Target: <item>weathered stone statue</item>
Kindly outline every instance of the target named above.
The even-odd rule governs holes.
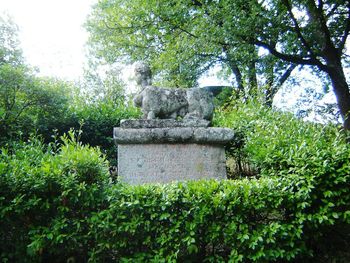
[[[152,86],[152,76],[150,68],[147,64],[139,63],[135,67],[135,74],[137,83],[141,88],[141,92],[135,96],[134,100],[135,106],[140,107],[142,110],[144,119],[173,119],[184,118],[185,120],[190,119],[200,119],[211,120],[213,115],[214,106],[213,101],[213,97],[211,93],[204,89],[197,88],[187,89],[168,89]]]
[[[143,114],[143,119],[135,120],[122,120],[119,127],[115,127],[113,133],[115,142],[118,146],[118,179],[131,184],[156,183],[164,183],[181,180],[218,179],[224,179],[226,175],[224,145],[235,138],[232,129],[216,127],[209,127],[214,108],[212,91],[203,88],[183,89],[166,89],[152,86],[152,75],[149,66],[143,63],[138,63],[135,67],[136,80],[141,89],[140,93],[135,96],[134,101],[136,106],[141,107]]]

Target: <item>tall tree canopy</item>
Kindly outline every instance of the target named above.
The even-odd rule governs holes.
[[[346,129],[350,129],[350,120],[347,116],[350,109],[350,98],[349,87],[344,74],[344,62],[346,42],[350,31],[350,2],[345,0],[224,0],[171,0],[167,1],[151,0],[99,0],[86,26],[91,33],[90,43],[96,55],[111,63],[119,59],[137,60],[146,59],[151,62],[154,68],[163,70],[163,75],[170,77],[179,85],[192,85],[200,74],[216,63],[220,63],[234,74],[237,86],[241,89],[247,87],[251,90],[260,82],[265,87],[266,99],[270,101],[280,85],[287,79],[295,67],[307,65],[313,67],[316,72],[324,72],[330,79]]]

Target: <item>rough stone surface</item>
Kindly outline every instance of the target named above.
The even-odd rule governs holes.
[[[116,144],[147,144],[151,143],[155,144],[164,143],[185,143],[212,144],[226,144],[234,139],[234,133],[231,129],[225,128],[216,128],[210,127],[206,128],[200,127],[197,128],[193,127],[184,127],[162,128],[146,128],[136,129],[122,128],[116,127],[113,132],[114,138]]]
[[[212,94],[206,90],[198,88],[188,89],[168,89],[151,86],[146,86],[139,94],[134,97],[134,104],[142,109],[144,119],[154,119],[158,118],[163,119],[175,119],[179,117],[193,119],[193,118],[211,120],[212,118],[214,107]]]
[[[231,129],[227,128],[224,128],[215,127],[211,128],[198,128],[193,130],[193,141],[199,143],[211,143],[215,144],[216,143],[221,144],[225,144],[233,140],[234,140],[234,133]]]
[[[143,114],[143,118],[148,119],[176,119],[179,117],[187,119],[200,119],[211,120],[213,115],[214,106],[213,99],[213,93],[205,89],[198,88],[186,89],[177,89],[173,88],[169,89],[152,86],[152,75],[150,67],[144,63],[140,62],[135,65],[134,71],[137,84],[141,87],[141,91],[134,97],[134,103],[136,107],[141,107]]]
[[[143,62],[139,62],[135,64],[134,71],[136,83],[143,88],[147,86],[152,85],[152,73],[150,68],[149,65]]]
[[[224,146],[220,146],[191,144],[129,144],[127,145],[118,145],[118,176],[123,181],[132,184],[157,183],[166,183],[174,181],[192,180],[207,179],[211,178],[222,179],[226,179],[225,156]]]
[[[188,119],[180,121],[173,119],[130,119],[126,120],[121,120],[120,125],[121,128],[131,128],[135,129],[140,128],[161,128],[182,127],[207,127],[211,124],[208,120],[198,119]]]
[[[213,97],[212,93],[211,93],[204,89],[198,88],[192,88],[186,90],[186,96],[188,103],[188,112],[185,117],[185,119],[202,119],[211,120],[213,116],[214,108]]]

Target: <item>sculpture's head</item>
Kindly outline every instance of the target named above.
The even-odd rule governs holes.
[[[152,73],[149,65],[144,62],[137,62],[136,64],[135,62],[134,69],[135,77],[137,84],[141,86],[143,88],[152,84]]]

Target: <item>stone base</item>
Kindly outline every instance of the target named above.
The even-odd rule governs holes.
[[[164,183],[175,181],[207,179],[211,178],[222,179],[226,178],[225,151],[223,146],[234,139],[234,132],[230,129],[208,127],[208,122],[201,120],[180,121],[170,120],[128,120],[121,122],[121,127],[114,128],[114,140],[118,147],[118,176],[123,181],[132,184],[155,183]]]
[[[225,151],[223,146],[204,145],[194,144],[130,144],[126,145],[118,145],[118,177],[123,181],[132,184],[155,183],[166,183],[174,181],[209,179],[211,178],[222,179],[226,179]]]

